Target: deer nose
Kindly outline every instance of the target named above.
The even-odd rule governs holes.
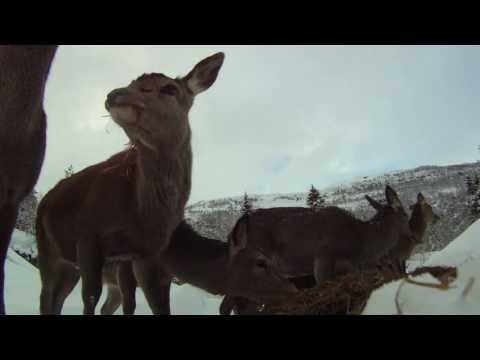
[[[120,105],[122,97],[125,98],[128,94],[128,90],[127,90],[123,88],[119,88],[121,89],[116,89],[110,92],[107,96],[106,103],[105,101],[105,106],[107,110],[112,107],[116,105]]]

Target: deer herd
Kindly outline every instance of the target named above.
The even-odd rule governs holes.
[[[143,74],[125,87],[113,90],[106,96],[105,109],[130,140],[130,147],[61,181],[43,197],[38,207],[36,222],[36,236],[38,248],[38,264],[41,281],[40,314],[60,314],[65,300],[80,280],[84,314],[94,314],[104,286],[108,292],[100,314],[113,314],[121,305],[124,314],[134,314],[136,305],[136,287],[141,288],[153,314],[170,314],[170,286],[174,278],[214,294],[225,296],[220,307],[220,314],[248,313],[258,305],[285,300],[299,292],[298,278],[311,276],[313,287],[341,273],[373,265],[386,258],[397,271],[406,272],[405,264],[415,246],[421,243],[428,225],[439,219],[422,194],[418,195],[409,218],[395,190],[387,184],[384,203],[365,197],[377,213],[367,221],[360,220],[344,209],[332,205],[316,210],[299,207],[260,209],[241,217],[231,231],[226,242],[201,236],[184,219],[184,210],[191,191],[192,155],[189,116],[195,97],[213,85],[224,62],[224,53],[217,53],[201,61],[184,77],[171,78],[159,73]],[[57,46],[0,46],[0,233],[0,314],[5,314],[4,293],[4,275],[5,259],[21,201],[32,191],[41,170],[46,147],[46,117],[43,107],[45,85]]]

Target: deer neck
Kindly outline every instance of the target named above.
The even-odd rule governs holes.
[[[414,237],[417,242],[421,242],[425,234],[428,225],[421,213],[422,212],[415,209],[414,210],[409,221],[409,226]]]
[[[189,139],[173,153],[166,151],[156,151],[145,147],[139,146],[137,150],[136,189],[138,209],[143,221],[147,224],[150,222],[155,223],[162,217],[171,217],[174,213],[183,218],[183,210],[189,196],[191,188],[192,153]]]
[[[213,294],[226,294],[228,279],[228,265],[229,261],[228,252],[228,246],[224,243],[220,241],[203,237],[198,234],[192,229],[181,223],[172,237],[169,247],[161,256],[162,263],[170,275],[201,289]]]
[[[360,242],[363,250],[359,251],[361,255],[361,261],[367,261],[376,260],[388,253],[389,250],[395,245],[398,238],[394,233],[394,224],[388,219],[373,219],[366,222],[362,222],[359,227],[360,233]]]

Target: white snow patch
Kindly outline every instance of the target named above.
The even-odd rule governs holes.
[[[39,303],[41,287],[40,277],[38,270],[15,252],[9,249],[5,269],[5,298],[7,314],[18,315],[34,315],[39,314]],[[221,301],[221,297],[211,295],[199,289],[186,284],[179,286],[172,284],[170,293],[171,299],[171,312],[175,315],[185,315],[189,314],[202,315],[217,315],[219,307]],[[78,315],[82,314],[83,308],[81,297],[81,285],[80,281],[66,300],[63,309],[62,314]],[[137,303],[136,314],[141,315],[148,315],[152,313],[141,290],[137,288]],[[20,231],[15,231],[12,238],[12,243],[20,243],[30,236]],[[97,313],[99,313],[101,306],[105,300],[106,294],[106,289],[104,289],[101,299],[97,308]],[[122,314],[121,307],[115,314]]]
[[[378,314],[397,314],[395,299],[399,286],[403,283],[397,297],[403,314],[416,314],[420,315],[431,314],[480,314],[480,220],[478,220],[456,239],[439,252],[433,254],[423,265],[428,266],[457,266],[458,277],[451,285],[449,289],[444,290],[416,285],[401,281],[395,281],[385,285],[373,292],[363,313],[367,315]],[[433,284],[439,284],[438,280],[428,274],[425,274],[414,278],[418,282]],[[466,296],[462,295],[466,288],[473,281],[472,287]]]

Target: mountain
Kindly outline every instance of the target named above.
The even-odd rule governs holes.
[[[466,193],[465,177],[480,173],[480,162],[445,166],[423,166],[407,170],[393,171],[380,176],[372,177],[367,176],[349,183],[327,188],[319,191],[326,199],[326,204],[338,206],[349,210],[362,219],[366,219],[373,215],[374,211],[363,197],[367,194],[377,200],[383,200],[385,185],[389,184],[396,190],[406,209],[416,201],[417,193],[422,192],[442,220],[428,230],[425,243],[415,251],[433,251],[441,249],[461,233],[476,220],[470,213],[469,204],[472,197]],[[221,239],[225,241],[229,232],[240,215],[240,211],[243,201],[243,196],[196,202],[186,208],[186,219],[203,235]],[[253,195],[248,195],[253,209],[274,207],[305,206],[308,194],[304,193]]]

